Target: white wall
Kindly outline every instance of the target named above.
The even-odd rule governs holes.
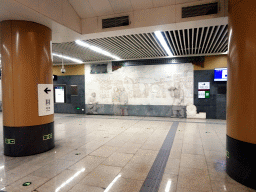
[[[86,104],[89,104],[92,92],[96,92],[96,101],[100,104],[123,104],[122,101],[118,101],[118,96],[123,97],[123,99],[127,99],[128,105],[173,105],[174,98],[168,89],[175,86],[180,82],[181,88],[184,95],[184,106],[191,102],[193,105],[193,85],[194,79],[193,64],[165,64],[163,65],[151,65],[131,66],[123,67],[113,72],[110,72],[106,74],[90,74],[90,65],[85,65],[85,86]],[[109,69],[112,66],[108,66]]]

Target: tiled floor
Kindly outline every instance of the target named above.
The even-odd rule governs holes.
[[[30,191],[47,192],[57,192],[61,191],[84,192],[135,192],[140,190],[169,131],[174,120],[179,122],[178,128],[160,186],[159,192],[216,192],[229,191],[233,192],[254,191],[238,183],[230,178],[225,172],[225,146],[226,122],[222,120],[196,120],[178,119],[154,117],[125,117],[103,116],[93,116],[62,114],[55,114],[55,136],[56,146],[52,151],[37,155],[25,157],[8,157],[3,155],[3,140],[1,129],[0,158],[0,189],[10,192]],[[33,182],[30,186],[21,186],[25,182]]]

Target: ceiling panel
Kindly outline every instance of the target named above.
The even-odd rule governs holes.
[[[153,5],[153,0],[130,0],[132,4],[133,9],[135,10],[146,9],[155,7]]]
[[[133,11],[132,6],[130,0],[109,0],[110,3],[112,7],[114,12],[117,13],[127,12],[131,12]]]
[[[88,0],[91,5],[97,14],[97,16],[102,16],[114,14],[114,12],[111,6],[109,1],[107,0]]]
[[[162,34],[173,55],[178,57],[195,56],[224,53],[228,50],[228,25],[217,25],[215,26],[211,26],[195,28],[191,28],[168,31],[163,31]],[[168,57],[166,52],[158,40],[154,33],[142,33],[136,34],[119,36],[102,38],[86,40],[85,42],[109,52],[125,60],[147,58],[159,58]],[[113,59],[77,45],[74,41],[69,43],[53,44],[53,52],[80,59],[85,62],[113,60]],[[61,59],[54,57],[54,64],[61,63]],[[66,63],[70,63],[70,61],[65,60]]]
[[[175,0],[153,0],[153,3],[154,7],[160,7],[164,6],[173,5],[175,4]]]
[[[70,3],[73,7],[77,13],[81,18],[86,18],[93,17],[97,16],[94,10],[91,5],[88,1],[89,0],[69,0]]]

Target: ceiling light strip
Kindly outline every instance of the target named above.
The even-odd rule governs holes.
[[[106,58],[110,58],[105,55],[101,54],[100,54],[97,52],[93,50],[88,47],[81,46],[85,48],[86,52],[87,52],[86,57],[89,58],[90,61],[94,61],[96,59],[100,61],[102,60],[106,60]],[[93,41],[92,40],[88,40],[86,41],[90,44],[93,44]],[[77,45],[76,41],[75,44]],[[96,47],[95,45],[94,47]]]
[[[155,46],[160,50],[161,54],[161,56],[167,56],[166,52],[163,47],[159,44],[154,34],[153,33],[149,33],[150,38],[151,37],[153,43],[154,41]]]
[[[119,50],[115,49],[110,45],[106,45],[106,43],[104,39],[103,38],[101,39],[94,39],[92,40],[92,44],[98,47],[101,47],[105,50],[111,52],[118,53],[116,54],[121,55],[120,50],[119,52],[120,48]]]
[[[173,56],[173,55],[170,50],[167,44],[161,31],[157,31],[153,33],[155,34],[155,35],[164,49],[167,54],[167,56]]]
[[[106,51],[102,50],[102,49],[95,46],[89,44],[85,42],[80,40],[76,40],[75,42],[79,45],[85,47],[86,47],[94,51],[107,56],[112,58],[116,60],[120,60],[120,58]]]
[[[55,53],[52,53],[52,55],[57,57],[72,61],[78,63],[83,63],[83,61],[75,58],[63,55]]]
[[[168,36],[168,35],[166,30],[164,33],[170,48],[171,48],[171,52],[172,52],[174,56],[175,52],[173,48],[173,46],[171,42],[169,37]]]
[[[157,50],[159,56],[162,57],[163,55],[162,51],[158,46],[158,44],[152,39],[154,38],[152,38],[150,33],[147,33],[145,34],[149,40],[152,44],[155,50]]]
[[[144,33],[143,36],[144,34],[145,39],[147,39],[150,44],[150,45],[152,48],[153,50],[154,48],[155,53],[156,51],[157,56],[161,57],[162,55],[161,51],[153,41],[153,40],[149,35],[148,33]]]

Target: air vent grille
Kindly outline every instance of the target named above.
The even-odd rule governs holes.
[[[121,16],[123,17],[119,17],[104,19],[102,19],[102,27],[103,29],[108,28],[119,27],[124,26],[128,26],[129,24],[129,16]]]
[[[214,3],[212,3],[200,5],[193,6],[187,7],[183,7],[182,10],[182,18],[186,18],[200,16],[215,14],[219,13],[218,12],[218,2]]]
[[[228,50],[228,24],[224,25],[217,25],[194,28],[178,29],[166,31],[163,31],[162,34],[173,55],[181,57],[192,56],[199,56],[224,53]],[[86,40],[85,42],[89,44],[100,48],[116,55],[124,60],[144,58],[159,58],[169,56],[153,32],[150,33],[145,33],[126,35],[117,36]],[[72,57],[80,59],[86,62],[97,61],[104,61],[111,60],[112,58],[96,52],[87,48],[82,47],[73,42],[69,42],[70,43],[53,44],[53,52],[62,54]],[[106,72],[106,68],[97,67],[92,69],[92,73],[99,73]],[[61,63],[62,59],[54,56],[54,63]],[[64,63],[70,63],[70,61],[64,59]]]

